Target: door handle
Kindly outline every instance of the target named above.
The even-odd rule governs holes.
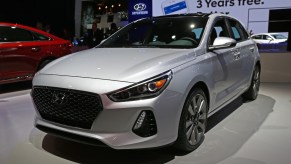
[[[234,60],[239,60],[240,58],[240,52],[236,53],[234,55]]]
[[[235,49],[231,50],[231,51],[234,57],[234,60],[239,60],[240,58],[240,54],[241,54],[239,50],[238,49]]]
[[[251,52],[254,52],[254,49],[256,48],[252,47],[250,49]]]
[[[38,47],[34,47],[30,49],[32,50],[30,51],[37,52],[41,49]]]

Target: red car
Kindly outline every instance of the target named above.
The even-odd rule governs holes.
[[[70,41],[66,40],[60,38],[40,30],[30,27],[22,25],[16,24],[6,23],[0,22],[0,84],[15,82],[20,81],[31,80],[35,73],[40,69],[53,60],[60,57],[71,53],[72,45]]]

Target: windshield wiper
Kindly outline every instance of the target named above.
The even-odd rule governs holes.
[[[159,48],[159,46],[157,45],[134,45],[130,47],[137,48]]]
[[[157,45],[105,45],[107,46],[102,45],[100,46],[96,46],[99,48],[161,48]]]

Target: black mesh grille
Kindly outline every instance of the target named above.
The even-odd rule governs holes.
[[[34,103],[42,118],[50,121],[70,126],[78,127],[86,129],[90,129],[94,120],[95,120],[98,114],[102,109],[102,104],[99,95],[91,93],[80,91],[65,89],[49,87],[34,87],[32,92],[32,96]]]

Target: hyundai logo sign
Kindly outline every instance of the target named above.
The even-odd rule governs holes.
[[[134,10],[137,11],[142,11],[146,9],[146,4],[142,3],[139,3],[134,5]]]
[[[139,19],[143,18],[152,17],[152,1],[154,0],[127,0],[129,1],[128,8],[128,21],[131,22],[132,22]]]
[[[145,9],[147,8],[146,4],[142,3],[138,3],[133,6],[134,10],[132,13],[132,15],[147,15],[148,13],[149,12]]]

